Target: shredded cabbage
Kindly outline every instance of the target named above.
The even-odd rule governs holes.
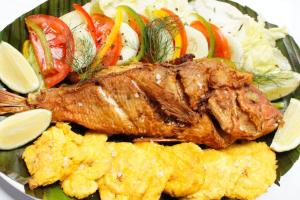
[[[252,72],[259,72],[263,73],[272,69],[276,69],[278,68],[284,70],[291,70],[291,67],[288,61],[276,47],[276,40],[284,38],[287,32],[285,28],[276,28],[266,29],[264,20],[259,16],[257,22],[248,16],[248,20],[245,20],[243,24],[241,29],[235,34],[236,38],[240,40],[244,51],[242,62],[240,66],[244,70]]]
[[[259,16],[257,22],[252,18],[242,13],[234,7],[226,3],[213,0],[196,0],[190,5],[193,5],[195,11],[196,11],[205,18],[220,27],[224,33],[229,34],[240,44],[234,46],[241,46],[243,51],[242,55],[238,59],[237,67],[240,69],[245,70],[250,72],[261,73],[274,69],[291,70],[291,67],[288,61],[276,47],[276,40],[286,37],[287,32],[285,28],[273,28],[269,29],[265,28],[265,21]],[[235,49],[239,51],[241,50]]]

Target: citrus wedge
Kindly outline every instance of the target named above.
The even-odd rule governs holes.
[[[49,125],[51,121],[51,117],[52,115],[50,111],[42,109],[35,109],[37,110],[32,110],[12,115],[6,118],[0,122],[0,149],[4,150],[8,150],[16,148],[21,146],[31,141],[40,135]]]
[[[278,129],[272,142],[271,147],[274,151],[278,152],[282,152],[291,150],[297,147],[300,143],[300,101],[292,98],[288,107],[284,114],[284,118],[283,118],[285,123],[282,127],[278,128]]]
[[[8,43],[2,41],[0,44],[0,79],[6,86],[15,91],[23,94],[31,92],[39,88],[39,81],[37,76],[31,66],[20,52]]]
[[[282,77],[282,80],[278,81],[277,85],[273,83],[261,86],[259,86],[259,89],[265,94],[267,98],[271,101],[281,98],[288,95],[297,89],[300,83],[300,74],[297,73],[292,71],[285,71],[284,74],[284,76],[288,76],[288,78]],[[280,79],[280,77],[277,78]]]

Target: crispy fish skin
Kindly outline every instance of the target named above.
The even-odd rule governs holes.
[[[239,140],[252,140],[272,132],[282,123],[282,115],[266,98],[259,90],[252,85],[252,75],[247,73],[237,71],[222,63],[209,59],[191,61],[178,65],[165,64],[157,65],[138,63],[125,67],[114,67],[101,71],[91,80],[74,85],[57,88],[46,89],[35,95],[31,95],[28,101],[29,107],[36,107],[50,110],[53,114],[53,121],[64,122],[73,122],[94,130],[110,135],[115,134],[126,134],[138,137],[177,139],[181,141],[203,144],[216,149],[224,148]],[[7,100],[7,98],[0,98],[0,103]],[[5,94],[0,93],[0,97]]]
[[[276,129],[281,121],[278,121],[279,111],[274,110],[274,107],[267,100],[262,93],[258,89],[253,86],[247,86],[249,87],[244,87],[238,90],[231,90],[227,88],[224,88],[213,91],[208,101],[208,107],[220,124],[221,128],[227,133],[237,138],[239,137],[250,140],[253,140],[265,135]]]
[[[45,186],[60,180],[63,190],[67,195],[81,199],[93,194],[98,188],[102,200],[123,199],[141,199],[148,200],[159,199],[162,192],[167,193],[174,197],[183,199],[206,200],[220,199],[224,196],[246,200],[254,199],[266,191],[276,178],[276,156],[265,143],[250,142],[242,144],[237,144],[223,150],[203,149],[192,143],[183,143],[172,146],[164,146],[154,143],[122,143],[106,142],[107,136],[97,133],[89,133],[83,136],[75,134],[68,125],[60,123],[43,133],[41,137],[32,145],[26,148],[23,154],[23,158],[30,174],[29,187],[33,189],[40,186]]]

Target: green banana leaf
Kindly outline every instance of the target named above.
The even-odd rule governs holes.
[[[0,171],[4,173],[18,182],[24,185],[26,193],[37,198],[49,200],[69,200],[74,199],[65,195],[59,185],[60,184],[54,184],[50,186],[33,190],[34,191],[29,190],[26,184],[29,177],[25,164],[21,157],[25,147],[22,147],[15,150],[9,151],[0,151]],[[60,16],[72,10],[72,3],[85,4],[91,0],[49,0],[36,8],[20,17],[4,29],[0,34],[0,41],[3,40],[8,42],[21,51],[23,43],[28,37],[24,21],[25,18],[33,14],[47,14],[56,16]],[[277,41],[277,46],[288,59],[291,64],[294,71],[300,72],[300,52],[299,48],[294,40],[291,36],[287,36],[283,39]],[[283,153],[277,153],[278,167],[277,175],[278,173],[277,183],[279,184],[280,177],[288,171],[298,159],[300,154],[300,145],[297,148],[291,151]],[[234,6],[244,13],[256,19],[258,14],[249,7],[245,7],[239,4],[229,0],[218,0],[220,1],[228,3]],[[287,97],[280,99],[288,103],[291,97],[300,99],[300,87],[296,91]],[[93,200],[100,199],[98,193],[96,193],[87,198],[89,200]],[[268,143],[272,140],[273,134],[260,139]],[[161,199],[165,200],[173,198],[163,195]],[[274,27],[273,24],[266,23],[266,27]],[[5,117],[1,117],[0,120],[1,120]],[[3,87],[1,83],[0,87]]]

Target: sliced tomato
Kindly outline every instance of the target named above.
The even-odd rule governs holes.
[[[96,43],[97,49],[101,48],[109,34],[110,34],[112,28],[114,24],[114,21],[110,18],[104,15],[100,14],[95,14],[91,16],[95,27],[96,33]]]
[[[187,50],[188,41],[187,40],[187,36],[184,25],[179,16],[178,16],[173,12],[165,8],[160,9],[168,14],[169,16],[174,17],[174,18],[176,21],[177,25],[179,29],[179,33],[181,37],[182,44],[181,45],[180,54],[181,56],[185,55],[185,54]]]
[[[226,38],[218,27],[213,24],[210,23],[211,28],[214,38],[215,44],[213,56],[216,57],[228,59],[232,58],[231,57],[231,53],[230,48],[228,42]],[[207,28],[202,22],[198,21],[193,21],[191,24],[192,27],[198,30],[204,34],[207,40],[209,45],[210,45],[211,37]]]
[[[47,87],[51,87],[55,85],[64,79],[68,74],[71,70],[70,64],[71,64],[73,60],[74,50],[74,39],[71,31],[67,25],[63,21],[56,17],[42,14],[37,15],[33,15],[26,18],[26,22],[32,23],[36,25],[40,28],[44,35],[46,39],[46,43],[40,41],[40,39],[33,29],[29,25],[28,27],[31,41],[33,45],[36,58],[40,66],[44,79],[49,79],[49,81],[45,81]],[[54,60],[53,61],[52,66],[49,67],[45,61],[47,56]],[[42,45],[48,45],[47,48],[50,48],[50,52],[48,53],[44,51],[45,47]],[[44,54],[47,53],[47,55]]]
[[[47,75],[52,73],[56,73],[56,71],[54,67],[54,63],[53,58],[50,47],[49,48],[48,42],[46,36],[41,28],[37,25],[27,20],[26,22],[30,35],[30,40],[32,44],[33,44],[35,57],[36,57],[40,68],[43,75]]]
[[[122,39],[120,34],[118,35],[114,43],[103,58],[102,62],[103,66],[110,66],[115,65],[118,61],[120,57],[122,48]]]
[[[72,68],[68,65],[64,63],[59,60],[55,60],[54,62],[56,67],[56,70],[60,72],[53,75],[45,76],[44,79],[45,83],[47,86],[48,87],[52,87],[56,85],[58,83],[64,80],[72,70]]]
[[[211,24],[213,33],[214,33],[215,38],[216,42],[215,48],[215,52],[214,56],[217,57],[228,59],[232,58],[231,57],[231,53],[230,48],[228,42],[226,38],[218,27],[213,24]]]
[[[92,18],[83,8],[83,7],[77,4],[73,4],[73,6],[84,18],[88,26],[88,29],[92,36],[95,42],[98,51],[100,49],[106,40],[107,36],[109,35],[114,24],[114,21],[108,17],[104,15],[98,14],[94,14]],[[105,66],[108,66],[116,64],[119,58],[121,51],[121,46],[122,42],[120,34],[119,34],[116,39],[114,43],[103,58],[101,63]]]
[[[92,17],[96,32],[97,49],[101,48],[105,42],[112,29],[114,25],[114,21],[110,18],[104,15],[100,14],[93,14]],[[114,43],[103,58],[101,63],[105,66],[115,65],[119,59],[121,53],[122,45],[122,41],[121,34],[118,34]]]

